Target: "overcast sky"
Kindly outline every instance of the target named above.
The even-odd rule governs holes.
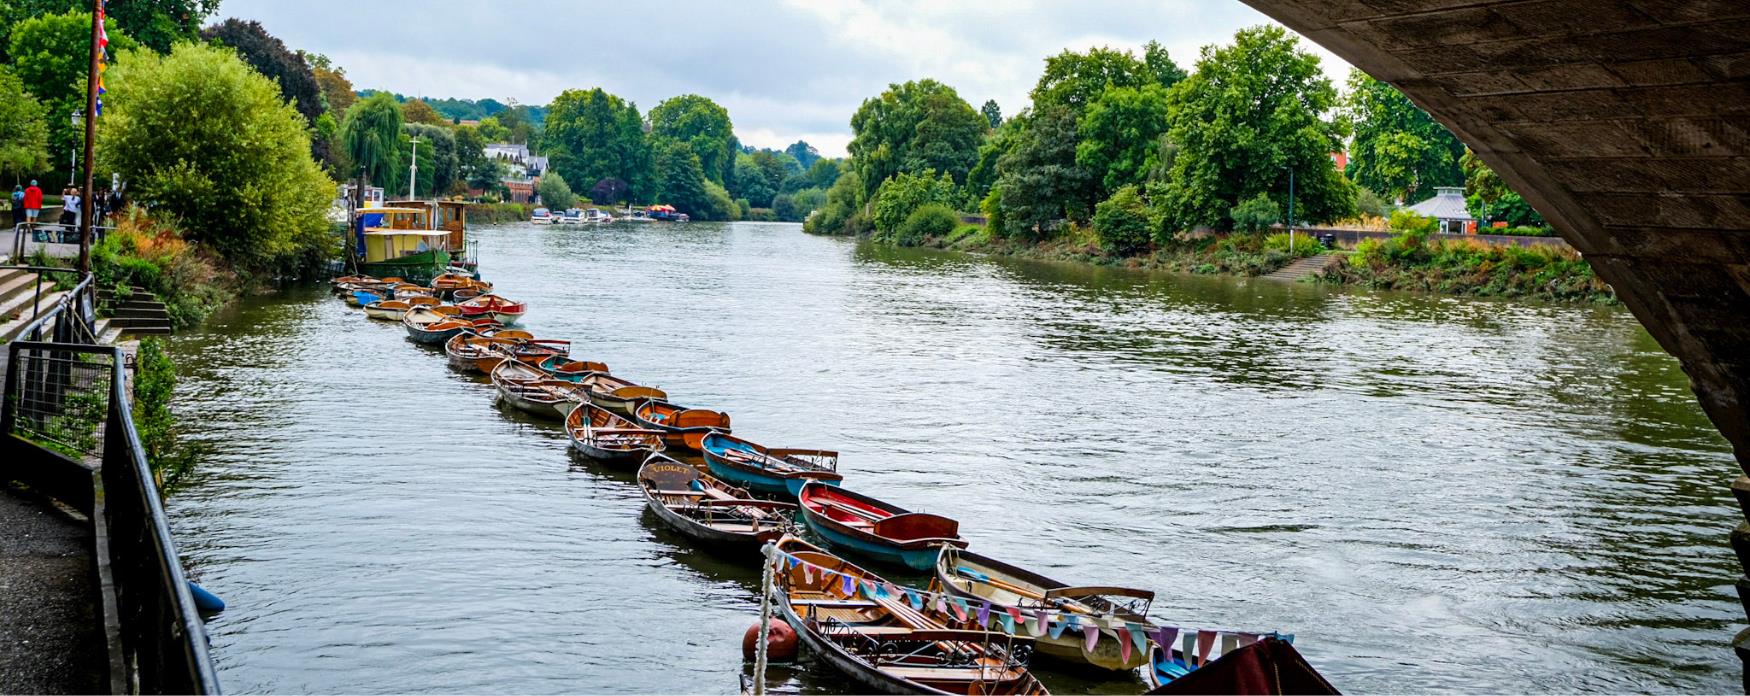
[[[1180,65],[1190,71],[1202,45],[1227,42],[1237,29],[1271,21],[1236,0],[794,0],[687,0],[599,3],[538,1],[518,3],[440,0],[224,0],[216,17],[255,19],[293,48],[328,54],[357,86],[432,97],[515,99],[526,104],[546,104],[563,89],[600,87],[634,101],[644,112],[666,97],[695,92],[726,106],[743,143],[776,149],[803,138],[829,156],[843,156],[850,137],[849,118],[862,100],[878,94],[890,83],[932,77],[952,86],[975,107],[994,97],[1007,115],[1021,110],[1048,54],[1100,45],[1137,49],[1151,39],[1160,41]],[[1349,67],[1324,50],[1306,42],[1324,60],[1326,72],[1340,85]]]

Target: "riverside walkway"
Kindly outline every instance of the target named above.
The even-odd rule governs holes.
[[[0,494],[0,564],[0,626],[7,627],[0,639],[0,693],[104,693],[110,689],[104,678],[109,671],[93,562],[93,535],[89,525],[36,495],[6,486]]]

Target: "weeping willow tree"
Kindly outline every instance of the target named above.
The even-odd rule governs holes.
[[[373,182],[387,182],[393,179],[400,162],[400,141],[402,132],[403,118],[400,106],[389,94],[379,92],[352,105],[347,111],[341,133],[342,144],[360,179],[355,192],[356,200],[362,200],[364,189]]]

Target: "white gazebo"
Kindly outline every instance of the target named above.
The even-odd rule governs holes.
[[[1408,207],[1409,210],[1423,216],[1435,218],[1438,222],[1441,233],[1454,234],[1463,234],[1474,228],[1476,220],[1468,211],[1463,187],[1436,187],[1436,195],[1432,198]]]

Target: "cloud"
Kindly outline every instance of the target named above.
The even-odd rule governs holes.
[[[544,105],[564,89],[602,87],[647,109],[668,97],[696,92],[726,106],[744,143],[779,147],[803,138],[828,155],[842,156],[850,138],[849,119],[860,103],[894,83],[929,77],[951,85],[974,106],[995,98],[1005,113],[1019,112],[1048,55],[1100,45],[1136,50],[1150,40],[1159,40],[1182,66],[1190,70],[1202,45],[1227,42],[1237,29],[1270,21],[1242,3],[1204,0],[1012,0],[980,3],[933,0],[773,0],[726,3],[695,0],[594,4],[539,0],[512,4],[433,0],[390,2],[323,0],[224,0],[217,16],[255,19],[292,47],[330,55],[358,86],[432,97],[497,98]],[[1325,60],[1327,73],[1340,82],[1348,66],[1308,42]]]

